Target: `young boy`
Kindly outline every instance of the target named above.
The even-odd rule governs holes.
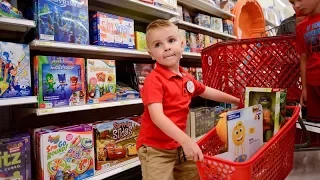
[[[289,0],[293,5],[298,15],[303,15],[308,16],[300,23],[299,23],[296,29],[297,41],[297,50],[301,55],[301,59],[300,63],[302,84],[302,92],[300,102],[302,106],[307,106],[307,120],[309,121],[320,122],[320,61],[320,0]]]
[[[175,180],[179,179],[184,180],[194,180],[199,178],[196,166],[194,162],[203,160],[203,155],[197,144],[185,133],[187,117],[189,112],[189,105],[192,97],[199,95],[204,98],[217,101],[231,103],[238,105],[239,99],[214,89],[205,86],[197,81],[180,67],[180,61],[184,47],[183,41],[179,35],[178,27],[168,20],[156,20],[147,27],[146,37],[149,54],[156,63],[156,67],[145,79],[144,86],[141,91],[141,95],[145,109],[142,119],[141,129],[137,141],[137,146],[139,158],[141,162],[142,174],[144,180]]]

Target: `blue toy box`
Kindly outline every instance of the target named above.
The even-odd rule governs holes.
[[[0,42],[0,98],[18,97],[23,96],[29,96],[32,94],[31,89],[31,84],[30,63],[30,55],[29,46],[24,44],[20,44],[5,42]]]
[[[132,19],[122,17],[110,14],[99,12],[93,12],[90,16],[90,21],[91,35],[90,33],[91,44],[104,46],[111,47],[122,48],[135,49],[135,43],[134,24],[134,20]]]
[[[89,44],[89,31],[88,0],[34,0],[34,12],[35,20],[37,24],[37,39],[64,42],[82,44]]]
[[[63,57],[47,56],[36,56],[34,59],[34,81],[35,79],[34,88],[35,94],[38,95],[38,102],[39,108],[49,108],[54,107],[65,106],[84,105],[86,102],[85,75],[85,60],[81,58]]]

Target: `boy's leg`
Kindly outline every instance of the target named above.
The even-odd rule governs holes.
[[[197,167],[195,162],[191,160],[186,160],[185,156],[184,155],[183,150],[184,149],[180,148],[178,150],[176,161],[174,168],[174,180],[200,180]]]
[[[307,121],[315,122],[320,123],[320,86],[317,86],[307,85]]]
[[[139,160],[140,158],[142,172],[143,180],[174,180],[173,173],[174,166],[176,161],[177,149],[173,150],[163,150],[146,146],[143,146],[139,148],[138,152]]]

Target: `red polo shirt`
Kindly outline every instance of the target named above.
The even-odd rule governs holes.
[[[151,119],[147,106],[153,103],[163,103],[163,110],[165,115],[178,126],[181,130],[185,131],[187,118],[189,111],[189,105],[191,101],[192,97],[197,96],[203,93],[205,89],[204,85],[194,79],[191,74],[186,73],[180,66],[180,71],[183,75],[182,77],[174,73],[163,66],[159,64],[157,64],[155,69],[149,74],[145,80],[144,85],[141,91],[141,95],[143,102],[145,108],[142,117],[141,127],[139,135],[137,141],[137,149],[144,145],[162,149],[174,149],[180,146],[177,142],[168,136],[163,132],[155,125]],[[191,87],[193,82],[194,89],[190,88]],[[190,86],[187,89],[187,83]]]
[[[316,86],[320,86],[320,14],[315,15],[307,17],[298,25],[296,29],[297,43],[297,52],[300,53],[304,53],[308,55],[308,56],[306,71],[307,84]]]

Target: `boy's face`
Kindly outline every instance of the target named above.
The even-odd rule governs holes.
[[[171,67],[177,65],[182,55],[184,45],[179,35],[178,29],[176,26],[172,25],[168,27],[162,27],[157,29],[151,30],[147,33],[147,39],[148,51],[151,56],[153,60],[155,60],[160,64],[167,67]]]
[[[311,14],[318,5],[319,5],[320,1],[318,0],[289,0],[292,4],[294,9],[296,12],[297,16],[302,15],[307,15]]]

